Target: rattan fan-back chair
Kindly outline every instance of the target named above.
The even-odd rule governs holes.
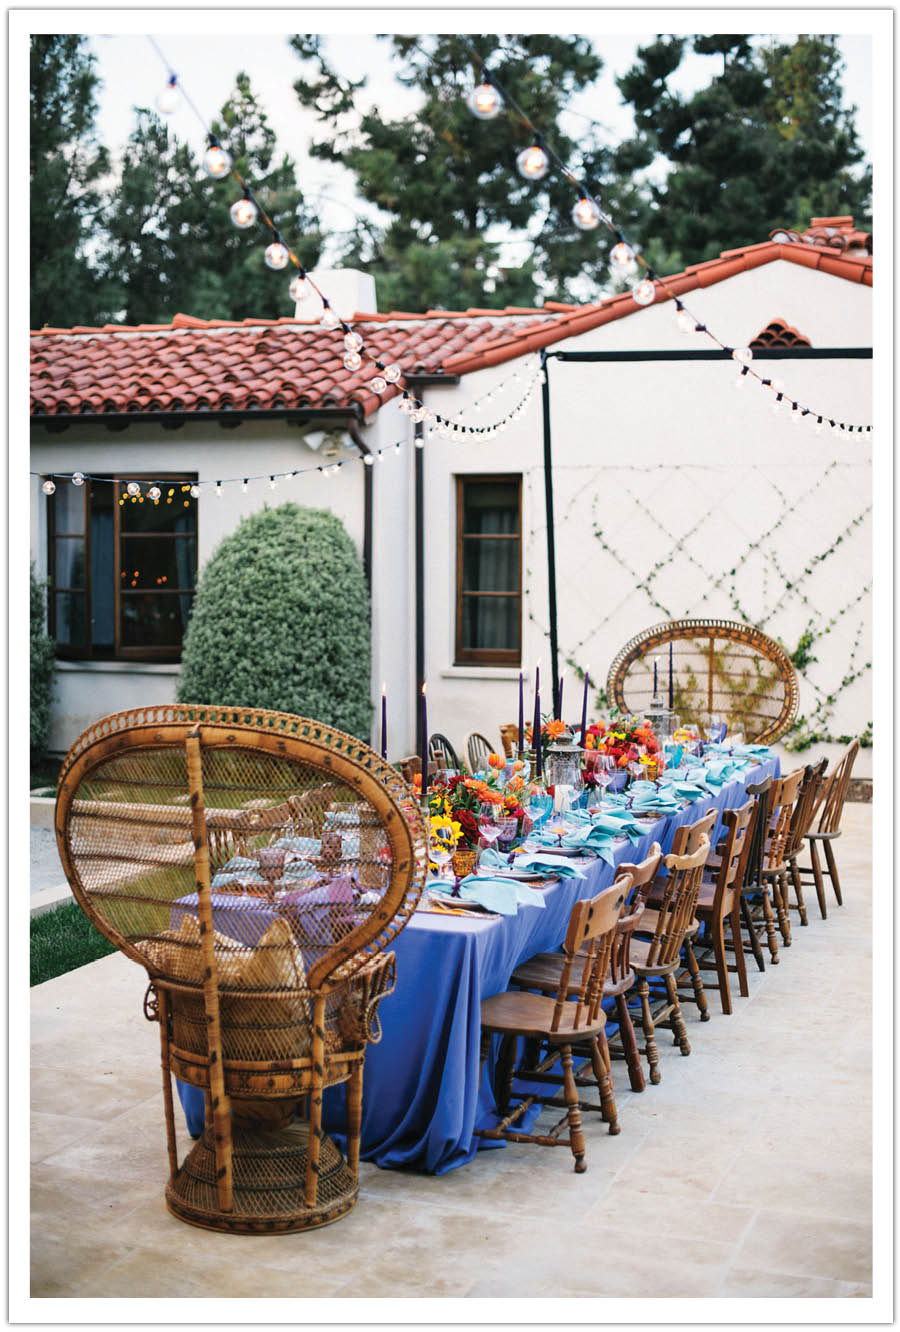
[[[210,1229],[249,1233],[288,1232],[327,1224],[352,1208],[358,1191],[363,1061],[367,1042],[378,1039],[377,1004],[393,988],[394,956],[386,947],[414,911],[426,870],[422,818],[402,777],[364,744],[325,725],[287,714],[201,706],[158,706],[109,716],[86,731],[69,751],[61,772],[56,812],[58,849],[76,899],[100,932],[150,973],[144,1013],[160,1027],[169,1170],[165,1201],[176,1217]],[[180,1165],[177,1158],[171,1074],[206,1093],[206,1130]],[[347,1160],[321,1128],[323,1088],[347,1082]]]
[[[668,689],[669,645],[672,649],[673,710],[685,722],[703,722],[711,715],[722,715],[732,732],[742,732],[748,742],[773,743],[786,731],[796,717],[799,699],[796,672],[783,647],[759,630],[736,621],[692,619],[658,623],[634,637],[620,651],[610,666],[607,683],[608,698],[622,713],[639,714],[649,709],[653,691],[653,661],[657,658],[659,687],[665,697]]]

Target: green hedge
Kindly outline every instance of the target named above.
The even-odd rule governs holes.
[[[46,618],[44,584],[37,579],[33,562],[30,571],[30,746],[33,759],[39,757],[46,748],[50,728],[55,664],[55,644],[46,632]]]
[[[184,644],[178,696],[179,702],[272,708],[312,717],[367,740],[371,723],[369,598],[363,571],[351,540],[339,519],[329,512],[289,503],[251,515],[220,543],[202,571]]]
[[[33,918],[30,923],[30,985],[36,985],[85,965],[115,951],[114,946],[99,933],[76,903],[67,904]]]

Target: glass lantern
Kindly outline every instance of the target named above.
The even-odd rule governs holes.
[[[560,733],[557,740],[544,751],[544,775],[547,786],[554,786],[554,809],[559,811],[576,806],[583,791],[583,763],[584,751],[576,742],[573,733],[567,730]]]

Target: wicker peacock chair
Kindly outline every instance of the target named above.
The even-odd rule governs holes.
[[[175,1216],[205,1228],[245,1233],[292,1232],[332,1222],[353,1207],[358,1189],[363,1063],[366,1045],[380,1036],[375,1013],[380,999],[393,988],[394,955],[385,948],[410,917],[421,892],[426,865],[422,818],[402,777],[364,744],[325,725],[283,713],[203,706],[159,706],[115,714],[90,727],[72,746],[61,771],[55,825],[61,857],[76,899],[100,932],[150,973],[145,1015],[160,1024],[169,1170],[166,1203]],[[171,1075],[206,1093],[206,1130],[180,1166],[177,1159]],[[347,1082],[347,1161],[322,1129],[323,1088]]]
[[[782,646],[759,630],[744,624],[722,620],[681,620],[656,624],[633,638],[619,651],[608,672],[607,697],[622,713],[639,714],[650,706],[653,687],[653,658],[657,659],[660,690],[665,697],[668,685],[669,648],[672,644],[673,708],[683,721],[704,721],[710,714],[723,716],[732,731],[741,731],[749,742],[774,742],[788,729],[796,716],[798,705],[797,679],[792,663]]]

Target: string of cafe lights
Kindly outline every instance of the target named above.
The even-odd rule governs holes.
[[[508,105],[534,137],[531,144],[517,154],[516,163],[520,176],[529,181],[541,181],[553,165],[579,193],[571,214],[574,225],[584,231],[592,231],[603,223],[616,239],[609,255],[615,270],[624,277],[635,275],[640,267],[645,271],[631,289],[631,296],[639,306],[649,306],[656,298],[656,284],[674,301],[677,326],[686,334],[703,333],[722,351],[728,353],[739,367],[733,386],[742,390],[752,379],[774,394],[770,409],[777,414],[786,406],[790,409],[788,419],[795,424],[807,417],[816,434],[821,435],[827,425],[835,436],[872,434],[873,426],[847,423],[803,404],[787,392],[781,380],[764,376],[752,367],[753,352],[750,347],[732,347],[726,343],[691,311],[675,291],[656,273],[587,188],[567,167],[544,135],[487,67],[486,61],[467,38],[460,35],[481,71],[481,82],[473,87],[467,99],[468,108],[477,119],[494,120]],[[430,60],[429,53],[417,44],[417,49]]]
[[[410,444],[407,436],[365,454],[306,467],[253,475],[206,479],[192,483],[174,483],[185,494],[197,500],[205,488],[221,498],[225,486],[240,484],[243,493],[247,492],[251,484],[267,481],[271,490],[277,489],[279,482],[290,481],[305,475],[318,474],[326,478],[337,474],[345,467],[359,463],[370,467],[391,457],[400,455]],[[524,374],[518,369],[463,410],[479,410],[481,404],[493,399],[510,383],[525,383],[525,388],[518,402],[502,420],[504,429],[518,421],[527,409],[538,386],[543,382],[544,373],[536,356],[531,371]],[[33,472],[29,474],[41,480],[43,493],[49,497],[57,490],[57,481],[69,481],[77,487],[83,486],[84,482],[122,484],[123,478],[82,472]],[[167,488],[166,501],[170,502],[175,490],[170,482],[145,481],[140,482],[133,480],[126,483],[119,502],[143,502],[145,497],[155,505],[159,504]],[[447,437],[451,443],[462,443],[464,432],[450,431]],[[417,436],[413,442],[415,449],[424,449],[425,436]]]
[[[362,334],[335,312],[328,298],[307,271],[296,254],[285,242],[274,222],[254,195],[251,185],[234,166],[231,156],[213,132],[154,38],[149,35],[147,39],[168,72],[167,84],[155,101],[161,114],[172,115],[182,97],[202,127],[208,141],[203,160],[204,169],[213,180],[235,179],[243,194],[230,208],[230,218],[238,230],[249,230],[260,220],[269,230],[273,238],[263,254],[266,266],[278,273],[293,264],[297,271],[288,288],[289,294],[296,304],[302,304],[313,291],[323,305],[320,326],[330,331],[342,331],[345,352],[342,364],[349,371],[358,372],[366,361],[377,371],[366,386],[380,397],[394,387],[401,391],[400,410],[416,423],[424,421],[427,435],[453,439],[468,436],[490,439],[509,423],[508,418],[483,426],[474,426],[432,411],[408,388],[406,376],[397,362],[385,362],[367,349]]]

